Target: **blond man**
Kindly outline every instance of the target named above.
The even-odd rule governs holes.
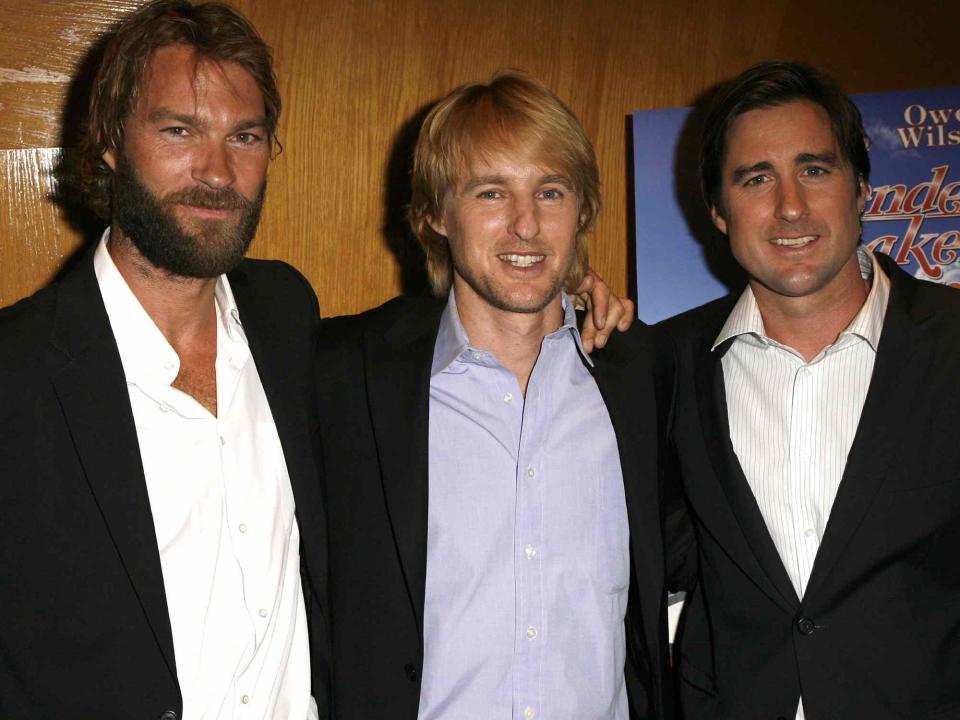
[[[584,352],[567,288],[575,287],[587,264],[587,234],[600,208],[599,176],[592,145],[573,113],[542,84],[518,74],[501,74],[487,84],[463,85],[438,103],[425,120],[416,149],[411,224],[425,251],[436,300],[398,299],[363,315],[330,321],[323,327],[319,369],[321,435],[329,509],[333,692],[337,717],[430,720],[436,718],[595,718],[661,717],[670,713],[663,682],[666,652],[663,566],[656,463],[666,388],[656,375],[644,326],[615,337],[592,358]]]

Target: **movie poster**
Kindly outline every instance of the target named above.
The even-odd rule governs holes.
[[[888,254],[913,276],[960,287],[960,87],[853,95],[871,140],[871,189],[863,216],[863,242],[870,248]],[[653,323],[726,294],[743,286],[744,277],[727,252],[724,238],[713,227],[698,190],[697,155],[703,109],[681,108],[633,113],[633,144],[638,314],[644,321]]]

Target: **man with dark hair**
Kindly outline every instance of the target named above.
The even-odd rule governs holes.
[[[280,105],[268,47],[247,22],[226,4],[157,0],[124,19],[110,38],[94,85],[82,165],[87,196],[111,223],[100,242],[58,283],[0,313],[0,614],[0,717],[23,718],[314,718],[327,715],[326,542],[313,439],[312,362],[319,319],[315,295],[306,280],[285,263],[242,260],[257,227]]]
[[[615,719],[671,717],[666,681],[666,607],[657,461],[661,449],[672,378],[658,365],[644,326],[615,337],[591,359],[584,352],[570,299],[563,293],[587,265],[586,235],[600,206],[599,175],[592,145],[572,112],[542,84],[518,74],[502,74],[487,84],[463,85],[438,103],[424,121],[415,152],[411,222],[425,249],[436,300],[401,298],[360,316],[325,323],[317,368],[324,475],[330,512],[330,584],[334,705],[339,720],[485,718]]]
[[[679,633],[679,671],[684,717],[690,720],[954,718],[960,713],[960,482],[956,468],[956,432],[960,419],[960,292],[911,278],[886,256],[872,254],[860,245],[860,214],[869,193],[867,142],[858,110],[834,83],[811,67],[772,61],[751,68],[720,90],[708,113],[701,154],[702,188],[714,220],[749,279],[746,290],[667,321],[663,327],[677,339],[679,359],[677,406],[671,437],[699,548],[686,557],[699,571]]]

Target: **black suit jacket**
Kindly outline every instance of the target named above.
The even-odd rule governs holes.
[[[91,251],[58,283],[0,312],[0,671],[0,718],[45,720],[62,717],[173,720],[183,712],[158,549],[124,372],[94,274]],[[324,519],[313,436],[312,363],[318,318],[316,298],[306,281],[290,267],[278,262],[244,261],[229,278],[282,444],[295,497],[302,540],[305,600],[310,614],[315,695],[324,716],[328,673],[323,602],[326,572]]]
[[[709,350],[737,298],[722,299],[667,322],[665,327],[679,342],[679,381],[673,443],[699,546],[700,583],[689,598],[679,637],[679,668],[684,716],[692,720],[793,720],[801,691],[807,720],[928,720],[960,717],[960,465],[957,461],[960,430],[960,291],[910,278],[885,256],[877,256],[893,284],[872,377],[859,425],[803,600],[798,599],[730,443],[721,359],[724,348]]]
[[[321,431],[330,533],[330,571],[334,712],[338,720],[417,719],[423,652],[422,631],[427,549],[429,388],[431,365],[443,303],[435,300],[401,298],[360,316],[323,321],[318,362]],[[637,327],[626,336],[615,338],[604,351],[595,353],[595,376],[613,423],[620,451],[630,528],[632,573],[627,619],[627,683],[633,718],[660,718],[669,712],[670,696],[664,691],[666,660],[664,575],[658,477],[658,462],[672,387],[672,360],[652,357],[645,328]]]

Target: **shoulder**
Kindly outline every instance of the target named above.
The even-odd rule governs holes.
[[[890,304],[902,307],[918,320],[925,320],[932,317],[938,319],[954,336],[960,336],[960,297],[960,289],[934,282],[914,278],[901,268],[891,258],[877,254],[878,260],[891,281],[891,291]]]
[[[681,358],[692,353],[702,352],[704,345],[712,345],[740,296],[739,291],[661,321],[652,327],[658,344],[673,346],[675,354]]]
[[[655,334],[660,338],[668,338],[674,342],[681,344],[705,333],[717,334],[741,295],[737,292],[723,297],[687,311],[657,323],[654,327]]]
[[[317,306],[316,295],[309,281],[297,269],[285,262],[276,260],[243,259],[236,269],[227,274],[234,293],[264,301],[295,303],[302,303]]]
[[[326,318],[321,322],[321,341],[330,348],[357,342],[367,333],[384,336],[394,333],[409,333],[431,327],[436,327],[446,302],[436,298],[398,296],[377,307],[358,314]]]
[[[37,354],[49,347],[50,343],[58,296],[58,286],[55,284],[44,288],[33,295],[5,308],[0,309],[0,367],[10,371],[19,366],[29,367],[35,363]]]

